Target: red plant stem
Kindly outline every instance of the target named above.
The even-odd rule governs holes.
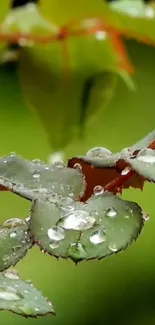
[[[129,180],[133,175],[134,173],[134,171],[130,170],[125,174],[127,175],[122,175],[117,178],[116,178],[109,183],[104,187],[104,191],[108,191],[111,192],[116,188],[121,188],[125,181]]]

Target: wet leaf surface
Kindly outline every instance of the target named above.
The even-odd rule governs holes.
[[[8,270],[0,274],[0,310],[7,310],[25,317],[32,317],[43,316],[47,314],[54,314],[54,310],[52,304],[34,287],[31,281],[23,281],[19,276],[18,272],[13,269],[8,269]]]
[[[24,159],[17,155],[13,153],[10,155],[0,159],[0,186],[5,188],[27,199],[32,200],[37,197],[44,199],[50,198],[53,200],[60,196],[65,196],[69,195],[76,199],[80,197],[84,190],[85,184],[84,179],[80,171],[78,170],[67,168],[64,165],[61,161],[54,165],[48,165],[44,163],[37,159],[30,161]]]
[[[102,189],[98,190],[95,195],[88,200],[85,204],[78,202],[68,202],[68,198],[55,204],[48,204],[38,200],[34,202],[31,213],[30,228],[34,241],[40,246],[40,248],[52,255],[65,258],[70,258],[75,261],[86,259],[101,258],[124,249],[135,239],[136,239],[142,228],[143,224],[142,211],[138,204],[132,202],[124,201],[117,197],[109,193],[102,193]]]
[[[15,265],[21,259],[25,256],[28,250],[32,247],[32,243],[28,232],[28,227],[25,221],[21,219],[15,218],[14,218],[7,220],[0,228],[0,272],[8,268],[12,265]]]

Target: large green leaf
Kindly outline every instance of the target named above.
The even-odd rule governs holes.
[[[142,211],[140,207],[135,203],[121,200],[121,199],[109,193],[103,193],[105,194],[96,195],[90,198],[86,204],[80,203],[68,202],[69,197],[54,204],[50,204],[37,200],[34,203],[31,211],[30,228],[34,241],[44,250],[50,254],[58,257],[69,258],[75,261],[86,259],[101,258],[124,249],[135,239],[136,239],[141,230],[143,224]]]
[[[77,199],[82,195],[85,187],[85,182],[82,173],[77,169],[73,169],[65,167],[61,162],[54,165],[48,165],[44,163],[37,159],[30,161],[23,159],[19,156],[14,153],[10,154],[10,155],[0,159],[0,185],[13,192],[27,199],[32,200],[39,197],[40,198],[45,199],[49,198],[56,199],[56,196],[66,196],[70,195],[72,198]]]
[[[28,228],[26,223],[23,219],[14,218],[6,221],[3,226],[0,227],[0,271],[2,271],[8,268],[12,265],[14,265],[22,258],[26,255],[27,251],[32,245],[29,234],[28,233]]]
[[[54,310],[51,302],[48,301],[33,285],[30,281],[23,281],[19,276],[18,272],[12,269],[10,269],[0,274],[0,310],[7,310],[25,317],[32,317],[43,316],[49,314],[54,314]]]

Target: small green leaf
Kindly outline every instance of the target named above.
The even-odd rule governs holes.
[[[0,185],[4,186],[7,189],[27,199],[32,200],[35,198],[48,199],[46,198],[56,199],[57,196],[66,196],[70,195],[72,198],[77,199],[82,195],[85,187],[85,183],[84,178],[80,170],[65,167],[63,163],[59,161],[59,164],[53,165],[48,165],[44,163],[37,159],[30,161],[24,159],[14,153],[10,154],[10,155],[0,159]]]
[[[32,247],[32,243],[30,237],[28,233],[28,227],[25,221],[21,219],[14,218],[6,221],[3,226],[0,227],[0,271],[2,271],[8,268],[12,265],[14,265],[21,259],[25,256],[28,250],[28,249]]]
[[[96,195],[90,198],[85,204],[81,203],[68,202],[68,198],[55,204],[48,204],[39,200],[35,201],[32,207],[30,224],[30,231],[34,240],[41,248],[50,254],[58,257],[69,258],[75,261],[86,259],[101,258],[126,248],[132,241],[136,239],[141,230],[143,225],[142,210],[136,203],[125,201],[109,193],[105,193],[102,195]]]
[[[33,284],[29,281],[25,281],[21,280],[17,271],[10,269],[0,274],[0,310],[7,310],[25,317],[32,317],[43,316],[49,314],[55,314],[52,304],[46,298],[42,296],[41,292],[34,288]]]

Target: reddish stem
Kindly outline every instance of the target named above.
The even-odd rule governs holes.
[[[125,181],[129,180],[133,175],[134,173],[134,171],[130,170],[125,174],[127,175],[122,175],[117,178],[116,178],[109,183],[104,187],[104,191],[114,192],[114,189],[121,188],[122,188],[123,185]]]

